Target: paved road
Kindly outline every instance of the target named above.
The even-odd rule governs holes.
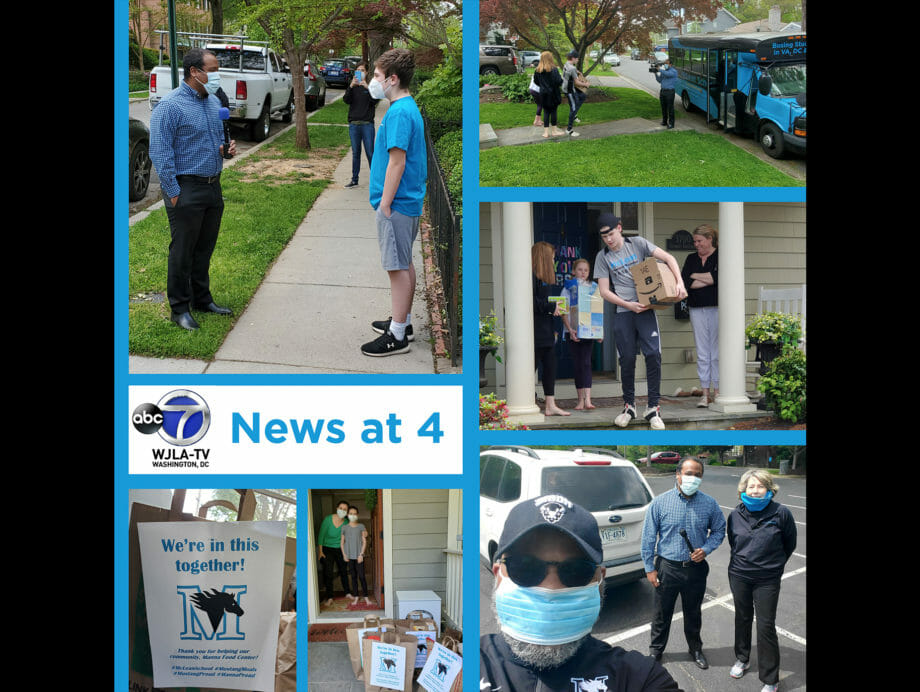
[[[741,683],[730,678],[728,672],[733,662],[734,614],[727,574],[729,547],[727,541],[708,558],[710,567],[703,613],[703,640],[710,667],[707,671],[699,670],[687,657],[679,604],[672,625],[669,643],[662,662],[683,689],[704,692],[735,692],[739,690],[758,689],[756,670],[756,643],[752,657],[754,664]],[[797,523],[798,539],[796,551],[786,566],[776,619],[781,649],[781,688],[786,692],[805,690],[806,611],[805,571],[807,550],[806,535],[806,478],[781,478],[778,500],[790,508]],[[593,632],[594,636],[617,646],[647,652],[649,641],[649,627],[652,617],[653,587],[643,579],[634,583],[607,589],[603,609]],[[717,499],[726,517],[737,504],[737,485],[742,469],[707,466],[701,490]],[[480,632],[485,634],[499,631],[490,605],[493,576],[481,559],[480,584]],[[647,478],[656,496],[673,487],[673,475]]]
[[[161,199],[161,191],[155,167],[151,171],[151,179],[147,194],[143,199],[136,202],[129,202],[128,209],[129,217],[145,209]],[[231,137],[236,139],[238,154],[241,154],[259,144],[249,139],[248,127],[231,124]],[[149,126],[151,110],[146,99],[129,102],[129,115],[142,121]],[[271,121],[269,136],[273,136],[290,124],[281,122],[280,116],[273,116]],[[344,89],[336,89],[331,87],[327,89],[326,104],[332,103],[344,95]]]

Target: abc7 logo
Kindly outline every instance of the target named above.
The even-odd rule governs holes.
[[[132,423],[137,431],[143,434],[158,433],[161,438],[173,445],[186,446],[193,444],[202,439],[210,425],[210,413],[208,405],[200,396],[188,390],[176,390],[166,395],[156,404],[144,403],[137,406],[132,414]]]

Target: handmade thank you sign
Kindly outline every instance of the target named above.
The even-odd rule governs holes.
[[[596,283],[582,284],[578,288],[577,335],[579,339],[602,339],[604,335],[604,302]]]
[[[635,282],[639,302],[654,309],[665,309],[678,301],[678,293],[676,281],[666,264],[658,262],[655,258],[649,258],[630,267],[631,274]]]
[[[271,692],[274,688],[274,674],[279,625],[286,522],[185,522],[137,523],[155,687],[220,688]]]

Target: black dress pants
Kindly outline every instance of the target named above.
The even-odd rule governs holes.
[[[659,557],[655,560],[660,584],[655,588],[653,619],[651,627],[651,635],[650,652],[662,653],[666,647],[677,597],[680,595],[684,626],[684,632],[689,652],[702,650],[702,642],[700,634],[702,622],[701,607],[705,592],[709,566],[707,562],[691,563],[684,567],[675,564]]]
[[[327,600],[334,597],[334,583],[335,571],[338,570],[338,575],[345,593],[349,593],[348,575],[346,566],[341,549],[323,546],[324,559],[322,561],[322,566],[324,586],[324,591],[323,600]]]
[[[167,295],[173,315],[187,312],[193,307],[206,306],[213,300],[209,287],[209,265],[217,240],[224,204],[219,179],[209,182],[196,176],[177,176],[181,192],[174,207],[164,192],[164,203],[170,227],[171,239],[169,250],[167,272]]]
[[[368,591],[365,573],[365,567],[364,562],[358,562],[357,559],[349,559],[347,564],[351,585],[350,593],[356,597],[359,595],[359,580],[362,591],[364,597],[368,597]]]
[[[779,677],[779,644],[775,626],[776,611],[780,589],[780,580],[764,583],[755,583],[746,581],[729,574],[729,580],[735,608],[735,635],[734,652],[737,659],[748,663],[750,659],[753,621],[756,613],[757,645],[758,650],[757,657],[759,680],[765,684],[777,684]]]
[[[662,124],[666,124],[673,127],[675,123],[675,112],[674,107],[675,93],[675,89],[660,89],[659,99],[661,107],[662,117]]]

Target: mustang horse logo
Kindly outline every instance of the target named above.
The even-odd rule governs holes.
[[[245,613],[235,599],[233,594],[225,592],[220,592],[212,588],[211,593],[205,592],[200,592],[192,595],[191,600],[199,610],[204,611],[207,615],[214,631],[216,632],[225,612],[229,612],[241,616]]]

